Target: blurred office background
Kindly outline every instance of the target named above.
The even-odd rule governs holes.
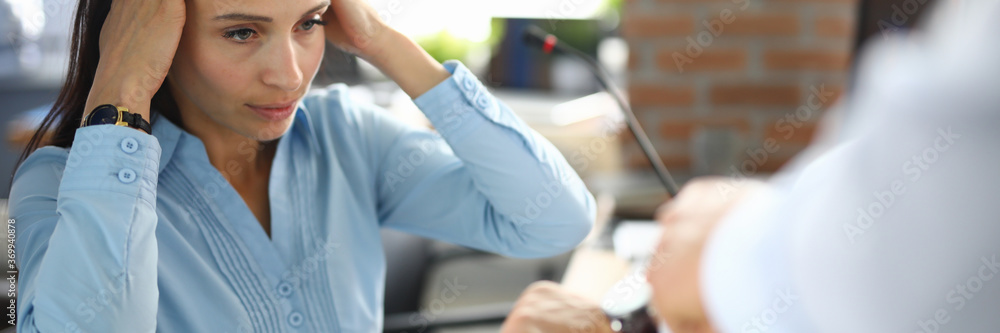
[[[432,0],[369,0],[386,22],[414,38],[439,60],[460,59],[514,111],[559,148],[601,201],[605,216],[633,219],[650,219],[652,210],[667,198],[633,138],[624,128],[620,111],[580,62],[561,56],[549,56],[522,43],[521,32],[534,24],[599,60],[622,87],[662,159],[679,182],[701,175],[764,176],[777,170],[811,141],[817,122],[849,85],[850,64],[858,43],[869,36],[882,39],[882,32],[912,25],[927,4],[913,0],[517,0],[488,1]],[[496,331],[498,318],[532,280],[562,280],[572,254],[541,260],[513,260],[388,231],[384,234],[389,266],[386,297],[386,327],[405,330],[416,324],[474,323],[440,329],[444,332]],[[69,28],[76,5],[75,0],[0,0],[0,136],[6,141],[0,152],[0,198],[6,198],[13,167],[34,126],[56,97],[66,65]],[[406,121],[428,124],[406,95],[369,65],[330,47],[315,86],[341,82],[349,84],[355,97],[381,105]],[[443,303],[439,293],[456,279],[469,287],[459,298]],[[598,229],[593,238],[595,244],[608,243],[605,231]]]
[[[613,118],[618,111],[606,96],[596,96],[581,103],[552,107],[598,92],[599,87],[582,64],[561,56],[550,57],[522,43],[519,34],[527,25],[537,25],[599,59],[626,89],[633,107],[667,167],[681,180],[697,175],[737,173],[750,176],[771,173],[807,144],[821,115],[844,89],[855,39],[856,0],[546,0],[490,1],[424,0],[370,0],[385,21],[417,39],[436,59],[461,59],[525,119],[567,137],[586,132],[579,123],[605,114]],[[58,91],[66,61],[67,38],[75,0],[0,0],[0,111],[1,133],[8,142],[0,152],[0,174],[10,175],[33,116],[23,112],[51,103]],[[655,183],[641,180],[649,164],[628,132],[621,132],[596,159],[587,142],[568,140],[561,145],[571,162],[573,153],[587,155],[573,164],[584,173],[597,175],[597,182],[612,189],[624,182],[640,196],[656,195]],[[405,97],[369,66],[330,48],[326,64],[317,79],[318,84],[341,82],[357,87],[358,94],[405,116],[420,116],[407,109]],[[753,160],[745,150],[759,148],[767,138],[774,138],[779,149],[764,160]],[[820,90],[834,94],[815,109],[809,108],[809,96]],[[9,187],[9,176],[0,177],[0,187]],[[634,175],[638,180],[610,179]],[[646,193],[635,187],[650,184]],[[791,115],[795,121],[780,121]]]

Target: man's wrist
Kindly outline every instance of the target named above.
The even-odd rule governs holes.
[[[602,316],[599,320],[597,326],[598,327],[597,332],[602,333],[614,333],[619,332],[612,329],[612,322],[610,318],[602,312]]]

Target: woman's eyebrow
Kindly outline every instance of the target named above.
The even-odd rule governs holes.
[[[227,21],[225,20],[234,21],[246,21],[267,22],[271,22],[274,20],[269,17],[249,14],[241,13],[231,13],[217,16],[212,20],[221,21]]]
[[[271,22],[274,20],[270,17],[250,14],[242,13],[230,13],[217,16],[212,20],[221,21],[219,20],[228,21],[239,21],[262,22]],[[330,5],[330,2],[326,1],[317,6],[305,12],[302,16],[303,18]]]

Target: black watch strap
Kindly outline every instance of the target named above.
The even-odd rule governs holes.
[[[611,330],[615,332],[626,333],[656,333],[658,329],[657,324],[648,311],[648,307],[646,306],[641,307],[641,308],[624,315],[618,316],[605,313],[611,326]]]
[[[144,120],[141,115],[128,112],[122,112],[122,120],[127,123],[131,127],[141,129],[151,135],[151,127],[148,121]]]
[[[142,130],[148,134],[151,134],[151,125],[138,114],[129,112],[127,108],[108,104],[104,104],[95,108],[84,120],[82,126],[98,125],[105,124],[114,124],[122,126],[126,126]]]

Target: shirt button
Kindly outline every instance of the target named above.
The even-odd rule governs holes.
[[[289,314],[288,319],[289,324],[293,326],[293,327],[297,327],[301,326],[304,320],[302,314],[296,311],[294,311]]]
[[[291,295],[293,291],[293,289],[290,283],[286,282],[282,282],[278,285],[277,290],[278,294],[283,297],[287,297]]]
[[[466,91],[472,91],[476,88],[476,84],[475,80],[472,75],[467,75],[464,77],[463,84]]]
[[[480,109],[485,110],[489,108],[490,104],[490,99],[485,93],[480,95],[477,99],[477,104]]]
[[[118,173],[118,179],[123,183],[127,184],[131,183],[135,181],[137,177],[135,171],[131,169],[127,168],[123,168],[125,169],[121,169]]]
[[[133,153],[137,151],[139,147],[138,142],[133,138],[129,137],[124,139],[121,142],[121,150],[129,154]]]

